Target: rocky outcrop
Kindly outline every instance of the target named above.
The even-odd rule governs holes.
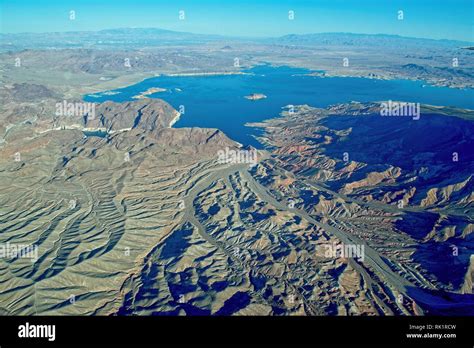
[[[177,115],[177,111],[170,105],[164,101],[159,99],[150,99],[147,98],[139,100],[121,103],[108,101],[100,104],[96,104],[95,119],[90,119],[84,116],[84,128],[104,128],[108,131],[117,131],[127,129],[141,129],[147,131],[153,131],[157,129],[168,127]]]

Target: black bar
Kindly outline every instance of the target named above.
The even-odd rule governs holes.
[[[0,344],[2,348],[12,345],[24,346],[30,343],[38,343],[50,345],[116,345],[125,344],[135,346],[150,344],[161,346],[189,345],[194,347],[198,345],[212,345],[227,346],[231,344],[237,344],[241,346],[276,344],[292,347],[307,345],[313,346],[322,344],[330,346],[341,345],[371,345],[436,346],[440,345],[473,347],[474,337],[474,317],[157,317],[44,317],[0,317]],[[52,343],[46,338],[18,338],[19,326],[28,323],[32,325],[55,325],[55,339]],[[408,338],[406,334],[455,334],[456,338]],[[422,329],[410,329],[410,325],[420,327]],[[447,325],[456,325],[451,330]]]

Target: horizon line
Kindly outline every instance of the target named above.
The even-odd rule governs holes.
[[[23,32],[6,32],[0,31],[0,35],[19,35],[32,34],[36,35],[47,34],[72,33],[96,33],[104,31],[131,29],[131,30],[138,29],[149,29],[160,30],[173,33],[188,34],[206,36],[210,36],[226,38],[266,39],[270,39],[281,38],[292,35],[299,36],[311,35],[334,34],[364,35],[369,36],[385,36],[409,39],[456,42],[474,44],[474,41],[455,39],[439,38],[441,39],[423,37],[407,36],[397,34],[379,33],[367,33],[345,32],[312,32],[295,34],[297,33],[290,33],[278,36],[240,36],[217,34],[200,33],[174,30],[157,27],[137,27],[118,27],[96,30],[87,30],[65,31],[56,31],[34,32],[29,31]]]

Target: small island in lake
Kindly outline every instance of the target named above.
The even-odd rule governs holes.
[[[164,92],[168,90],[164,88],[154,87],[153,87],[143,92],[138,95],[132,97],[132,98],[137,99],[142,99],[148,96],[149,95],[160,92]]]
[[[252,94],[251,94],[247,96],[245,96],[246,99],[253,100],[258,100],[267,98],[267,96],[263,94],[259,93],[254,93]]]

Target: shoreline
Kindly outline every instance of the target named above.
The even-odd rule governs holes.
[[[243,75],[253,75],[250,73],[241,71],[223,72],[206,72],[184,73],[160,73],[149,71],[151,72],[118,76],[112,79],[88,86],[78,90],[79,96],[82,100],[85,96],[89,96],[100,93],[103,94],[114,90],[126,88],[142,82],[149,79],[162,76],[171,77],[181,77],[204,76],[220,76]],[[253,68],[254,66],[249,67]]]
[[[126,88],[142,82],[151,78],[163,76],[170,77],[187,77],[212,76],[253,75],[251,73],[240,71],[233,72],[206,72],[184,73],[158,73],[140,74],[137,76],[121,76],[105,82],[106,86],[99,84],[87,90],[87,88],[80,92],[80,96],[82,99],[87,95],[91,95],[99,93],[104,93],[119,89]],[[301,66],[286,65],[292,67],[308,69],[310,72],[300,75],[323,78],[358,78],[374,80],[387,81],[402,80],[418,82],[422,82],[426,87],[443,88],[449,88],[459,90],[474,90],[474,86],[455,86],[436,81],[429,81],[407,76],[399,76],[399,77],[390,75],[386,76],[382,75],[373,76],[333,72],[323,71],[325,72],[311,71],[313,69]],[[251,65],[250,69],[256,67]],[[115,79],[117,83],[112,83]],[[283,65],[274,65],[278,67]]]
[[[431,81],[420,79],[415,77],[403,76],[396,76],[391,74],[387,75],[380,75],[372,76],[361,74],[361,75],[341,73],[335,72],[328,72],[326,71],[322,73],[316,71],[305,74],[300,74],[300,75],[312,77],[325,78],[357,78],[374,80],[385,81],[393,81],[398,80],[402,81],[423,82],[423,87],[445,88],[449,88],[459,90],[474,90],[474,85],[470,86],[462,86],[445,84],[439,81]]]
[[[172,128],[174,124],[178,121],[179,121],[181,114],[179,111],[175,110],[175,116],[170,122],[168,128]]]
[[[175,77],[179,77],[200,76],[217,76],[238,75],[251,75],[251,73],[249,73],[241,71],[237,71],[233,72],[206,72],[186,73],[179,73],[163,74],[159,76]]]

